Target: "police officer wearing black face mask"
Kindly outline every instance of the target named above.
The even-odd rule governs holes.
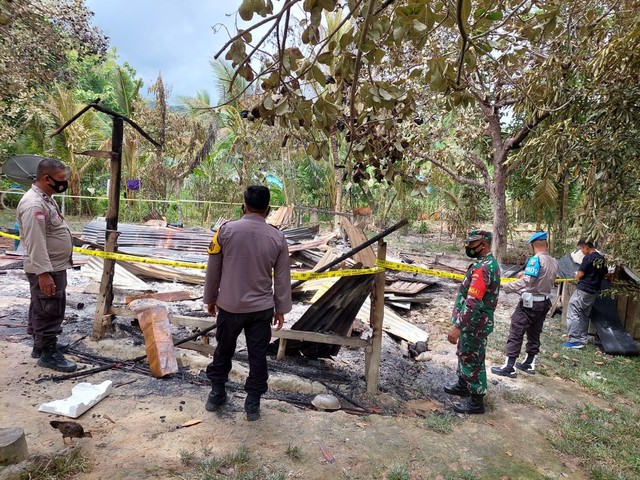
[[[17,217],[22,244],[24,248],[23,264],[25,272],[30,283],[31,299],[28,315],[28,333],[33,336],[34,344],[31,356],[38,359],[38,366],[64,372],[76,371],[76,364],[66,359],[60,351],[66,346],[58,342],[58,336],[61,332],[65,313],[66,303],[67,269],[72,267],[72,234],[52,195],[63,192],[67,189],[69,172],[64,163],[54,159],[43,158],[38,164],[36,180],[29,190],[22,198],[17,209]]]

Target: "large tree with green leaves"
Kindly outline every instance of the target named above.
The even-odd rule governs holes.
[[[53,92],[52,85],[67,83],[73,70],[68,67],[68,55],[72,50],[76,54],[75,58],[105,54],[107,44],[106,39],[97,28],[91,25],[90,20],[92,15],[81,0],[0,0],[0,77],[0,152],[9,148],[16,135],[37,111],[44,99]]]
[[[499,255],[505,251],[507,230],[506,181],[520,160],[510,154],[522,147],[529,135],[545,120],[550,123],[576,100],[575,91],[583,82],[586,65],[619,34],[616,24],[626,24],[635,13],[633,1],[594,2],[583,0],[568,2],[558,0],[493,2],[486,0],[429,1],[329,0],[285,1],[276,12],[272,1],[243,0],[237,14],[251,26],[241,26],[223,50],[241,76],[261,87],[260,117],[296,130],[323,131],[329,136],[340,123],[346,127],[349,160],[356,173],[373,169],[374,176],[395,177],[394,158],[406,156],[435,164],[462,182],[486,190],[494,209],[495,252]],[[454,112],[461,123],[456,142],[437,152],[432,149],[435,138],[427,132],[412,132],[402,127],[421,115],[420,107],[433,101]],[[323,30],[323,15],[341,8],[343,22],[331,31]],[[252,61],[270,39],[277,45],[258,68]],[[308,148],[316,158],[329,156],[329,145],[316,143]],[[289,36],[294,21],[304,27],[300,39]],[[319,86],[323,94],[310,96],[308,84]],[[254,39],[257,25],[267,29],[267,34]],[[403,142],[410,133],[412,142]],[[255,14],[264,18],[253,21]]]

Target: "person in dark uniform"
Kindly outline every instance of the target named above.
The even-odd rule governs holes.
[[[260,418],[260,398],[267,390],[268,375],[266,354],[271,335],[271,323],[279,330],[283,326],[285,314],[292,310],[289,254],[286,240],[282,232],[265,222],[269,212],[270,192],[266,186],[249,186],[244,193],[243,217],[239,220],[226,223],[219,228],[210,245],[203,300],[212,316],[217,318],[216,338],[218,343],[211,362],[206,369],[206,374],[213,386],[204,408],[215,412],[227,402],[226,387],[238,336],[244,330],[249,358],[249,374],[245,383],[246,398],[244,406],[247,420],[252,421]]]
[[[591,310],[600,291],[602,282],[608,271],[604,255],[597,251],[593,242],[585,239],[580,239],[577,244],[584,256],[576,275],[577,289],[570,298],[567,310],[567,327],[568,341],[563,344],[564,348],[579,349],[584,348],[588,342],[588,332]]]
[[[460,288],[452,313],[452,324],[447,337],[449,342],[457,345],[458,364],[457,369],[457,383],[443,388],[446,393],[470,398],[465,402],[454,405],[454,410],[459,413],[480,414],[485,412],[483,398],[487,389],[485,365],[485,355],[488,335],[494,330],[494,312],[497,304],[500,287],[500,269],[497,261],[491,253],[492,233],[482,230],[472,230],[465,240],[466,245],[465,250],[468,257],[476,259],[468,269]]]
[[[54,159],[43,158],[38,164],[35,182],[22,198],[17,207],[17,220],[24,250],[24,269],[30,284],[31,300],[28,315],[28,333],[34,337],[34,345],[31,356],[38,359],[39,366],[63,372],[71,372],[77,369],[76,364],[66,359],[60,350],[58,336],[61,332],[66,306],[67,269],[72,268],[72,236],[68,226],[52,196],[56,193],[62,193],[67,189],[69,172],[64,163]]]
[[[549,297],[558,273],[558,262],[548,252],[549,247],[546,232],[536,232],[528,239],[534,254],[527,261],[524,272],[517,281],[508,283],[502,286],[502,291],[507,293],[516,292],[520,293],[521,298],[511,318],[510,330],[505,350],[506,358],[505,364],[500,367],[496,366],[491,368],[492,373],[513,378],[517,376],[516,368],[530,374],[535,374],[535,360],[540,350],[540,338],[546,316],[551,307],[551,301]],[[526,351],[527,357],[522,363],[516,362],[520,354],[525,333],[527,337]]]

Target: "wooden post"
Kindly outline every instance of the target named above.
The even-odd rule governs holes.
[[[279,339],[279,343],[276,360],[284,360],[286,356],[286,349],[287,339],[285,338],[281,338]]]
[[[385,278],[385,273],[384,271],[375,275],[371,306],[370,319],[370,324],[373,330],[371,341],[371,349],[367,348],[365,351],[365,375],[368,394],[378,394],[379,373],[381,357],[382,329],[384,318],[384,300]],[[378,253],[377,257],[379,261],[386,262],[386,252],[387,244],[383,240],[379,240],[378,245]]]
[[[111,160],[110,167],[110,176],[109,201],[106,221],[105,242],[105,252],[115,252],[117,248],[119,203],[121,182],[121,166],[124,122],[122,117],[114,116],[113,120]],[[113,279],[115,267],[115,259],[105,259],[97,305],[93,331],[93,339],[98,340],[104,337],[105,332],[113,330],[111,308],[113,300]]]

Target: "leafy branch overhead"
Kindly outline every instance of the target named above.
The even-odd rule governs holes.
[[[531,84],[536,69],[544,67],[549,71],[553,59],[549,49],[565,30],[558,19],[563,2],[545,2],[542,7],[532,7],[534,2],[473,2],[469,0],[447,1],[382,2],[374,0],[292,0],[281,2],[279,11],[274,11],[274,2],[262,0],[243,0],[237,14],[251,25],[239,30],[216,55],[231,61],[236,74],[259,87],[263,97],[254,110],[254,117],[295,130],[323,130],[328,136],[345,127],[355,162],[378,163],[389,169],[392,158],[404,155],[403,139],[420,129],[399,125],[413,125],[413,120],[420,117],[425,91],[445,96],[447,108],[464,107],[479,102],[491,109],[510,108],[522,115],[522,129],[506,147],[518,147],[528,131],[561,104],[549,96],[548,86]],[[316,158],[329,155],[325,145],[313,145],[309,150]],[[254,35],[259,28],[268,30],[254,42]],[[263,60],[257,65],[258,55]]]
[[[422,165],[434,165],[462,183],[486,189],[494,206],[494,227],[499,246],[506,243],[505,182],[524,160],[524,156],[515,155],[542,123],[551,124],[571,110],[588,88],[589,63],[620,36],[624,25],[632,29],[637,15],[637,3],[631,0],[598,1],[524,0],[491,1],[487,0],[386,0],[289,0],[275,3],[267,0],[243,0],[237,13],[244,22],[216,56],[224,54],[234,67],[234,72],[255,87],[260,99],[245,117],[288,129],[287,135],[300,138],[307,147],[307,153],[317,159],[331,157],[330,142],[313,140],[327,137],[346,144],[346,158],[333,162],[347,165],[355,182],[376,180],[394,182],[397,176],[418,175]],[[449,131],[438,137],[433,130],[434,122],[423,122],[424,117],[440,117],[449,110],[455,119]],[[456,123],[455,118],[474,118],[472,124]],[[444,149],[433,147],[445,141]]]

